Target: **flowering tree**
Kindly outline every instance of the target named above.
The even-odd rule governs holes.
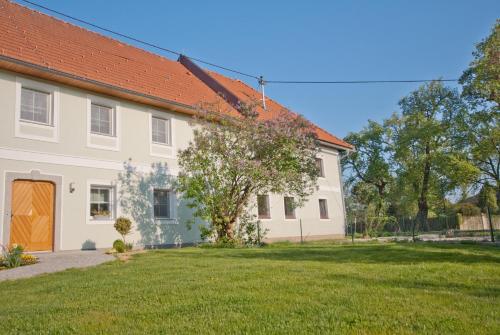
[[[316,136],[312,125],[300,116],[285,112],[280,113],[278,117],[268,120],[259,120],[252,105],[241,106],[242,118],[226,118],[216,120],[205,112],[194,132],[194,138],[187,148],[178,152],[180,171],[178,179],[178,189],[194,211],[194,215],[210,223],[206,235],[215,237],[217,241],[234,241],[235,225],[242,216],[247,213],[252,195],[271,193],[285,193],[294,197],[296,206],[300,206],[315,189],[319,172],[315,160],[317,152]]]

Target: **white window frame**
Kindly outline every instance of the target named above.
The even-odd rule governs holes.
[[[175,135],[175,120],[174,115],[168,112],[150,109],[148,111],[149,141],[150,151],[150,155],[154,157],[169,158],[176,158]],[[152,121],[153,117],[156,118],[167,120],[169,121],[169,144],[165,144],[161,143],[153,142],[152,129]],[[161,154],[160,152],[166,148],[169,148],[170,154]]]
[[[170,128],[171,120],[167,118],[162,118],[152,115],[151,118],[151,140],[153,144],[161,145],[166,146],[170,146],[171,138],[170,137],[171,132]],[[153,121],[154,119],[163,121],[165,123],[166,135],[166,142],[160,142],[154,141],[153,136]]]
[[[116,218],[120,216],[119,207],[119,203],[118,198],[119,190],[117,185],[111,181],[105,180],[92,179],[87,181],[86,196],[87,200],[86,211],[87,223],[92,225],[97,224],[103,224],[107,225],[114,224]],[[91,187],[102,187],[111,188],[111,193],[110,195],[112,208],[111,209],[111,214],[110,218],[106,219],[94,219],[91,215],[90,211],[91,205]]]
[[[120,151],[121,129],[121,121],[120,104],[116,101],[98,96],[87,95],[87,147],[105,150]],[[93,133],[91,129],[91,108],[92,104],[98,105],[110,108],[112,109],[112,123],[113,135],[102,134],[98,133]],[[92,143],[92,138],[110,140],[114,143],[111,145],[99,145]]]
[[[296,221],[298,218],[297,212],[297,208],[293,208],[294,216],[293,218],[287,218],[286,212],[285,199],[286,198],[292,198],[294,202],[295,200],[295,198],[291,196],[284,196],[283,199],[283,203],[282,201],[284,212],[284,217],[285,221]]]
[[[316,162],[319,161],[320,161],[320,175],[317,176],[320,178],[326,178],[325,168],[324,163],[324,159],[321,157],[316,157]]]
[[[115,137],[116,132],[115,128],[116,124],[116,112],[114,108],[106,105],[100,104],[94,103],[96,102],[91,102],[91,125],[90,130],[92,135],[99,135],[111,137]],[[93,131],[92,128],[92,108],[93,106],[97,106],[96,107],[108,109],[110,116],[110,125],[109,130],[110,128],[110,133],[106,133],[98,131]]]
[[[271,207],[270,202],[270,198],[269,194],[259,194],[261,195],[257,195],[256,199],[257,205],[257,217],[258,219],[263,221],[268,220],[272,220]],[[267,204],[269,215],[268,217],[260,217],[259,210],[258,201],[258,197],[260,196],[265,196],[267,201]]]
[[[325,221],[329,221],[331,220],[329,207],[328,203],[328,199],[325,197],[323,198],[318,198],[318,200],[319,216],[320,220]],[[323,200],[325,201],[326,209],[326,213],[327,217],[325,218],[321,217],[321,208],[320,201]]]
[[[15,108],[15,137],[51,142],[59,142],[59,87],[21,77],[16,77]],[[39,122],[21,119],[21,102],[22,88],[24,88],[49,94],[49,124]],[[43,136],[26,133],[20,130],[23,125],[34,128],[49,130],[52,132],[52,136]]]
[[[177,215],[177,199],[175,191],[168,187],[151,187],[151,202],[153,210],[152,211],[152,217],[154,221],[158,224],[178,224]],[[155,217],[154,208],[154,190],[161,190],[170,192],[169,199],[169,206],[170,206],[169,210],[170,218],[162,217]]]

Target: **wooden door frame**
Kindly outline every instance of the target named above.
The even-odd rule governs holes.
[[[10,241],[11,218],[13,181],[18,180],[36,181],[45,182],[51,182],[54,186],[55,196],[54,201],[53,246],[53,251],[57,251],[61,250],[61,228],[62,206],[62,193],[63,177],[58,175],[50,175],[42,174],[37,170],[33,170],[29,173],[11,172],[5,172],[5,185],[4,202],[5,213],[3,223],[2,245],[8,245]]]

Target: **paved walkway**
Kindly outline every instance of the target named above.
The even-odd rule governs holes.
[[[79,251],[63,251],[52,253],[39,253],[35,254],[39,259],[39,263],[20,267],[12,269],[0,270],[0,281],[31,277],[45,273],[49,273],[61,271],[71,268],[83,268],[97,265],[115,259],[113,255],[106,255],[103,250]]]

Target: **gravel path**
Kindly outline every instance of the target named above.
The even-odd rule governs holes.
[[[39,258],[39,263],[32,265],[24,266],[12,269],[0,270],[0,281],[31,277],[45,273],[59,272],[71,268],[83,268],[97,265],[115,259],[113,255],[106,255],[103,250],[79,251],[63,251],[51,253],[38,253],[34,254]]]

